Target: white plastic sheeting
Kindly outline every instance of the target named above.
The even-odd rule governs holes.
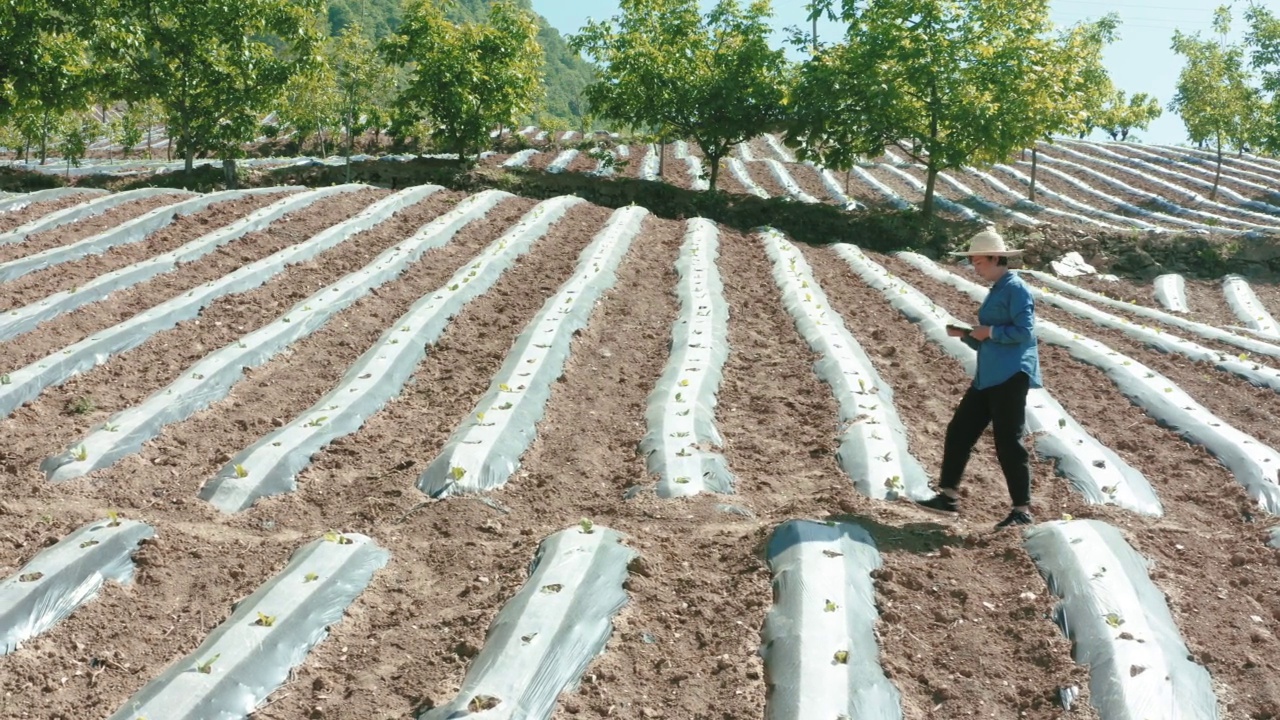
[[[34,203],[49,201],[65,197],[76,196],[92,197],[107,195],[109,191],[93,188],[62,187],[17,194],[11,197],[0,199],[0,213],[11,212],[21,210]]]
[[[742,142],[736,146],[740,159],[744,162],[751,162],[756,160],[756,158],[748,143]]]
[[[218,280],[212,281],[135,315],[128,319],[7,374],[8,383],[0,383],[0,417],[7,416],[23,403],[35,398],[44,388],[61,383],[74,375],[107,362],[111,356],[136,347],[155,334],[193,317],[216,298],[258,287],[284,270],[287,265],[304,262],[331,248],[382,219],[381,214],[396,197],[392,196],[371,206],[353,218],[326,229],[306,240],[242,267]]]
[[[1280,550],[1280,526],[1278,526],[1269,530],[1270,536],[1269,546]]]
[[[1169,230],[1170,225],[1203,233],[1240,234],[1243,230],[1219,228],[1195,221],[1160,212],[1150,211],[1095,188],[1090,184],[1052,166],[1052,163],[1041,161],[1039,165],[1039,173],[1056,177],[1084,194],[1120,208],[1138,217],[1161,223],[1164,230]],[[1129,191],[1129,187],[1108,176],[1097,174],[1110,184],[1125,187],[1121,188]],[[1020,161],[1016,164],[1025,168],[1030,166],[1030,161]]]
[[[1094,143],[1064,142],[1057,145],[1075,156],[1100,161],[1097,156],[1109,157],[1130,165],[1212,191],[1214,184],[1211,179],[1197,177],[1142,159],[1144,157],[1171,163],[1171,160],[1127,144],[1114,147],[1123,147],[1132,154],[1125,155],[1110,149],[1105,145]],[[1148,172],[1139,175],[1175,192],[1185,195],[1189,201],[1237,210],[1243,208],[1253,211],[1248,214],[1267,224],[1273,224],[1280,220],[1274,214],[1280,211],[1280,207],[1247,198],[1221,182],[1218,185],[1218,194],[1235,202],[1239,207],[1233,207],[1224,203],[1216,202],[1178,185],[1153,176]],[[1224,175],[1223,180],[1264,191],[1270,190],[1264,185]],[[1178,163],[1179,169],[1201,173],[1211,178],[1215,175],[1212,170],[1187,163]],[[1087,148],[1093,155],[1068,149],[1071,147]],[[1115,163],[1105,162],[1108,166],[1120,168]]]
[[[541,153],[537,148],[527,148],[516,153],[501,163],[502,167],[522,167],[527,166],[532,157]]]
[[[1185,285],[1185,280],[1180,274],[1164,274],[1155,278],[1153,285],[1154,296],[1161,306],[1172,312],[1189,313],[1189,308],[1186,298]]]
[[[766,552],[773,577],[774,605],[766,617],[762,632],[762,655],[769,680],[765,720],[807,720],[818,719],[899,720],[903,717],[900,694],[880,665],[875,626],[878,616],[871,573],[883,564],[872,537],[862,526],[846,523],[794,520],[781,524],[773,533]]]
[[[934,204],[940,209],[960,216],[967,220],[976,221],[982,221],[981,217],[967,207],[960,205],[937,193],[935,187]],[[882,164],[878,167],[892,174],[923,195],[928,188],[925,184],[910,174],[890,164]]]
[[[770,133],[765,133],[763,137],[765,141],[769,146],[778,156],[781,161],[789,163],[795,163],[796,159],[792,152],[774,135]]]
[[[837,204],[847,211],[862,209],[862,205],[845,194],[842,184],[837,179],[828,169],[819,167],[811,162],[807,162],[818,174],[828,194]]]
[[[964,201],[977,205],[984,214],[1008,218],[1020,224],[1034,227],[1040,225],[1040,221],[1016,210],[1010,209],[992,202],[976,194],[971,188],[945,172],[939,172],[936,179],[949,186],[963,197]]]
[[[1248,435],[1223,422],[1168,379],[1135,360],[1114,351],[1106,345],[1075,333],[1046,320],[1039,319],[1039,335],[1049,343],[1065,347],[1074,357],[1104,370],[1124,395],[1163,425],[1173,429],[1188,439],[1205,447],[1231,472],[1251,496],[1270,512],[1280,514],[1280,454]],[[1095,309],[1033,288],[1035,297],[1056,304],[1061,304],[1069,310],[1126,331],[1134,328]],[[1151,343],[1165,351],[1194,351],[1194,344],[1172,338],[1166,343],[1157,335],[1148,332]],[[943,280],[979,299],[985,294],[983,288],[948,273]],[[1243,360],[1228,358],[1198,358],[1242,375]],[[1268,369],[1272,387],[1280,389],[1274,370]]]
[[[356,432],[365,421],[399,393],[427,352],[465,305],[488,290],[568,209],[583,201],[564,195],[538,204],[510,229],[454,273],[443,286],[419,299],[378,338],[350,367],[339,384],[293,420],[265,436],[231,459],[202,490],[200,496],[225,512],[237,512],[248,508],[260,497],[294,491],[296,476],[310,464],[313,455],[335,439]],[[511,195],[497,191],[486,191],[469,198],[419,232],[425,237],[451,233],[488,212],[497,202]]]
[[[578,149],[567,149],[558,154],[546,168],[546,172],[556,174],[565,172],[570,164],[576,159],[580,152]]]
[[[697,191],[704,191],[709,190],[710,186],[709,181],[709,175],[705,173],[701,158],[691,155],[686,155],[681,159],[686,163],[691,180],[691,189]]]
[[[761,198],[766,199],[770,197],[769,193],[759,186],[751,177],[748,170],[743,161],[735,157],[729,157],[725,160],[727,168],[732,176],[740,183],[744,186],[749,193]]]
[[[533,441],[555,381],[562,373],[576,332],[587,326],[596,302],[616,282],[615,271],[641,229],[649,211],[636,205],[615,210],[608,222],[580,254],[574,274],[548,300],[520,334],[487,391],[468,418],[455,431],[438,456],[419,477],[417,485],[424,492],[434,497],[485,491],[503,485],[518,468],[521,456]]]
[[[1082,297],[1098,305],[1124,310],[1148,319],[1174,326],[1203,337],[1239,347],[1249,352],[1280,358],[1280,346],[1259,340],[1240,336],[1213,326],[1187,319],[1145,306],[1127,303],[1090,291],[1086,290],[1042,272],[1024,269],[1023,273],[1056,290]]]
[[[809,346],[820,357],[813,370],[831,389],[839,406],[839,445],[835,459],[860,493],[874,499],[925,498],[932,496],[926,472],[909,450],[906,430],[896,410],[891,386],[880,377],[870,359],[846,328],[842,319],[818,284],[801,252],[780,233],[768,227],[758,234],[773,265],[773,277],[781,293],[783,304]]]
[[[364,591],[375,572],[386,565],[390,555],[365,535],[331,533],[296,551],[283,571],[246,598],[237,602],[229,618],[212,631],[195,651],[175,663],[126,701],[108,720],[239,720],[249,717],[327,635],[329,627],[341,621],[349,605]]]
[[[1071,219],[1082,223],[1113,230],[1121,230],[1122,228],[1100,220],[1080,214],[1049,207],[1030,201],[1010,188],[995,176],[975,168],[966,168],[966,172],[985,181],[999,192],[1009,197],[1012,202],[1011,207],[1021,207],[1037,213],[1043,213]],[[1013,168],[1006,168],[1006,172],[1029,186],[1029,178]]]
[[[819,201],[802,190],[790,172],[780,161],[769,159],[765,161],[775,178],[782,186],[789,196],[798,201],[809,204],[817,204]]]
[[[1063,204],[1081,213],[1111,221],[1118,224],[1149,231],[1158,232],[1168,232],[1166,228],[1140,219],[1124,216],[1094,207],[1048,188],[1041,183],[1037,183],[1037,193],[1043,196]],[[1029,187],[1031,178],[1016,168],[1002,164],[995,164],[993,168],[1005,173]]]
[[[89,201],[54,212],[26,223],[8,232],[0,233],[0,246],[24,241],[28,236],[53,229],[79,220],[101,214],[124,203],[162,195],[173,195],[177,197],[191,197],[193,193],[165,188],[142,188],[97,197]]]
[[[26,306],[5,312],[0,318],[0,340],[8,339],[33,330],[41,323],[106,297],[110,294],[133,286],[155,276],[172,270],[180,264],[191,262],[249,233],[262,229],[283,215],[309,206],[321,198],[338,193],[355,191],[359,187],[347,185],[302,192],[278,201],[230,224],[212,231],[173,250],[99,276],[71,290],[60,291]]]
[[[853,173],[884,196],[894,208],[901,210],[911,209],[915,206],[905,199],[866,170],[860,166],[854,165],[851,169]]]
[[[135,521],[119,519],[114,522],[105,519],[82,527],[52,546],[44,549],[12,576],[0,582],[0,656],[16,651],[26,641],[45,632],[79,608],[94,599],[107,580],[128,583],[134,570],[132,556],[141,541],[154,535],[153,527]]]
[[[728,309],[718,268],[718,229],[713,222],[696,217],[688,222],[686,236],[675,266],[679,278],[675,292],[681,304],[673,329],[668,362],[649,398],[645,416],[648,431],[638,447],[646,458],[648,471],[660,477],[656,493],[661,497],[689,496],[704,491],[732,493],[734,479],[722,454],[705,448],[723,446],[723,440],[715,424],[716,398],[728,352]]]
[[[651,181],[659,181],[659,173],[660,163],[658,146],[654,144],[649,144],[642,160],[640,171],[640,175],[641,179]]]
[[[587,522],[548,537],[540,546],[527,581],[498,614],[487,631],[484,647],[471,663],[454,700],[420,715],[420,720],[450,720],[463,717],[482,717],[488,720],[550,720],[560,694],[575,689],[590,662],[603,651],[613,628],[613,618],[629,600],[624,585],[635,552],[621,543],[621,537],[616,531]]]
[[[1246,327],[1272,339],[1280,340],[1280,328],[1244,278],[1239,275],[1231,274],[1223,277],[1223,290],[1227,301],[1233,312]]]
[[[1034,297],[1047,303],[1063,309],[1079,317],[1088,319],[1100,326],[1118,331],[1135,340],[1164,352],[1181,354],[1196,361],[1212,364],[1220,370],[1237,375],[1260,387],[1268,387],[1280,393],[1280,371],[1247,359],[1222,353],[1166,332],[1115,316],[1081,301],[1032,286],[1031,291]]]
[[[1147,560],[1137,553],[1114,527],[1093,519],[1042,523],[1025,531],[1025,546],[1054,594],[1062,599],[1056,610],[1057,622],[1072,641],[1075,662],[1090,669],[1090,702],[1104,720],[1144,720],[1151,718],[1186,720],[1215,720],[1219,717],[1212,679],[1206,669],[1192,660],[1160,590],[1149,580]]]
[[[1227,205],[1213,200],[1168,181],[1145,172],[1102,158],[1085,154],[1064,146],[1054,148],[1058,152],[1126,174],[1135,176],[1145,181],[1162,188],[1170,193],[1196,205],[1248,216],[1255,220],[1252,222],[1239,218],[1220,215],[1190,208],[1172,201],[1161,195],[1133,187],[1111,176],[1079,163],[1042,154],[1041,162],[1067,167],[1097,178],[1116,188],[1137,195],[1155,203],[1171,213],[1202,218],[1211,226],[1217,223],[1252,229],[1267,229],[1276,227],[1277,218],[1265,214]]]
[[[1100,443],[1072,418],[1048,392],[1042,388],[1030,390],[1027,400],[1026,416],[1028,429],[1037,434],[1035,449],[1040,456],[1058,460],[1058,470],[1087,501],[1094,504],[1113,504],[1131,511],[1154,516],[1162,515],[1162,508],[1146,478],[1111,450]],[[835,250],[867,284],[883,293],[890,304],[919,327],[928,339],[961,363],[971,377],[976,370],[976,351],[961,340],[947,335],[946,325],[955,323],[956,319],[917,290],[872,261],[854,247],[841,244]],[[919,255],[904,253],[899,256],[926,274],[945,283],[955,277]]]
[[[0,264],[0,282],[12,280],[36,271],[96,254],[102,253],[116,246],[140,242],[151,234],[173,222],[177,216],[197,212],[216,202],[225,202],[249,195],[302,191],[299,187],[294,189],[264,188],[215,192],[157,208],[114,228],[70,244],[55,247]]]
[[[102,427],[93,431],[63,453],[47,458],[40,466],[50,481],[63,482],[108,466],[139,449],[167,425],[181,421],[226,397],[235,383],[242,379],[244,370],[264,364],[287,347],[319,330],[334,316],[379,287],[394,280],[427,252],[446,244],[462,226],[459,222],[437,233],[418,234],[383,251],[363,267],[310,294],[272,322],[211,353],[183,371],[178,378],[134,406],[113,415]],[[414,204],[439,191],[439,186],[428,185],[406,189],[381,202],[381,221],[388,220],[394,212]]]

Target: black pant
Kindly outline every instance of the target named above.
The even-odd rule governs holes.
[[[961,400],[947,429],[940,481],[941,488],[952,490],[957,488],[972,450],[988,425],[992,425],[997,456],[1014,506],[1028,506],[1030,502],[1031,471],[1028,452],[1022,442],[1025,425],[1025,410],[1030,378],[1025,372],[1019,372],[1002,384],[980,390],[970,387]]]

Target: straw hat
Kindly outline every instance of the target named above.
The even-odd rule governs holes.
[[[976,234],[971,238],[968,251],[954,251],[949,254],[960,256],[997,256],[1010,257],[1019,255],[1024,251],[1017,249],[1008,249],[1004,240],[994,229],[986,229]]]

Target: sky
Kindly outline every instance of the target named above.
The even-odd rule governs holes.
[[[1080,21],[1096,19],[1113,10],[1120,18],[1119,39],[1104,51],[1104,61],[1115,84],[1129,94],[1144,92],[1157,97],[1165,111],[1147,130],[1129,136],[1148,143],[1173,144],[1186,142],[1185,129],[1179,117],[1167,108],[1183,63],[1170,47],[1174,30],[1211,36],[1212,10],[1226,0],[1122,0],[1116,3],[1097,0],[1050,0],[1051,16],[1056,25],[1066,27]],[[606,19],[618,13],[617,0],[532,0],[533,8],[564,34],[572,34],[584,25],[588,18]],[[805,6],[808,0],[774,0],[774,43],[782,46],[787,36],[784,27],[807,26]],[[1234,28],[1231,39],[1237,40],[1243,37],[1245,3],[1238,0],[1234,4]],[[842,29],[834,23],[819,23],[818,38],[832,40],[842,35]],[[1259,3],[1280,13],[1280,0],[1263,0]],[[713,3],[709,0],[702,0],[705,8]],[[800,58],[792,51],[791,58]],[[1099,131],[1094,137],[1104,137]]]

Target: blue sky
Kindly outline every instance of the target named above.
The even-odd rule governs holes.
[[[1065,26],[1115,11],[1122,20],[1119,40],[1107,49],[1104,59],[1115,83],[1129,93],[1146,92],[1155,96],[1167,109],[1140,138],[1145,142],[1170,144],[1185,142],[1185,130],[1179,117],[1167,110],[1182,63],[1180,58],[1169,48],[1174,29],[1210,35],[1213,8],[1224,3],[1220,0],[1122,0],[1116,3],[1097,0],[1050,0],[1053,20],[1058,25]],[[532,0],[533,8],[564,34],[572,34],[590,17],[605,19],[618,13],[617,0]],[[786,36],[782,28],[806,24],[805,0],[773,0],[775,41],[781,45]],[[831,39],[841,35],[840,27],[831,23],[819,23],[819,37]],[[1234,36],[1242,35],[1244,3],[1236,0]],[[1265,0],[1261,3],[1280,13],[1280,0]],[[713,2],[703,0],[703,5],[709,7]]]

